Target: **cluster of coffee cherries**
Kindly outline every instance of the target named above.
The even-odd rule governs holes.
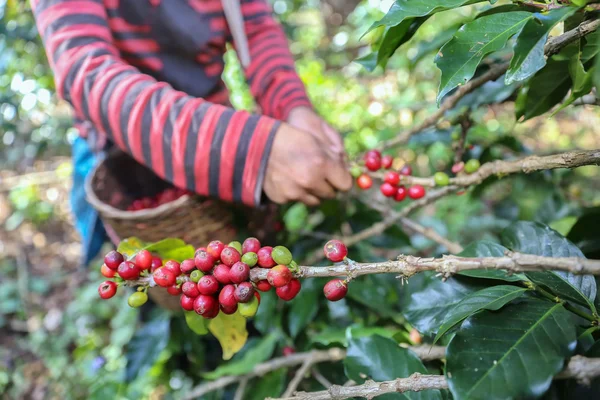
[[[399,203],[408,197],[414,200],[424,197],[426,193],[425,188],[421,185],[416,184],[406,188],[406,186],[400,184],[401,176],[408,176],[412,175],[412,169],[409,165],[405,165],[400,171],[389,170],[393,165],[393,157],[390,155],[382,155],[378,150],[371,150],[364,154],[364,166],[370,171],[375,172],[381,169],[388,170],[384,175],[383,182],[380,186],[380,190],[383,195],[393,199]],[[373,179],[369,174],[364,172],[360,166],[356,166],[351,171],[352,175],[356,177],[358,187],[364,190],[371,188],[373,184]]]
[[[174,201],[183,196],[190,193],[189,191],[183,189],[177,188],[169,188],[165,190],[152,197],[143,197],[143,198],[134,200],[127,208],[127,211],[138,211],[142,210],[155,208],[161,205]]]

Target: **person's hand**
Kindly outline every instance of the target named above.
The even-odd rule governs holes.
[[[286,123],[282,123],[275,135],[267,166],[263,187],[264,192],[273,202],[281,204],[293,201],[300,201],[308,205],[319,205],[320,199],[333,198],[337,191],[348,191],[352,185],[352,178],[342,157],[334,157],[323,149],[323,144],[313,136]]]
[[[336,157],[344,157],[344,147],[342,139],[339,133],[325,122],[321,117],[312,110],[306,107],[295,107],[289,114],[287,122],[294,127],[312,134],[318,140],[326,146],[327,151]]]

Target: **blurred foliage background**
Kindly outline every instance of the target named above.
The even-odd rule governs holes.
[[[199,381],[204,373],[217,367],[221,359],[210,339],[190,335],[181,318],[156,309],[143,313],[126,307],[124,298],[103,302],[97,301],[98,268],[79,269],[79,244],[70,219],[68,200],[71,168],[69,150],[76,133],[71,127],[69,108],[55,97],[52,76],[26,0],[0,0],[0,397],[5,398],[60,399],[173,398]],[[475,15],[473,7],[439,14],[429,20],[390,63],[386,71],[367,72],[353,60],[369,52],[369,45],[359,40],[368,27],[389,8],[391,1],[316,1],[275,0],[272,7],[285,28],[302,77],[319,112],[342,133],[351,156],[417,122],[434,110],[439,74],[432,61],[442,33]],[[552,174],[520,175],[498,182],[489,182],[464,196],[448,197],[417,215],[417,221],[464,245],[477,238],[491,238],[511,221],[523,219],[545,222],[565,235],[586,209],[600,206],[600,182],[597,168],[589,167]],[[299,298],[285,308],[271,296],[265,296],[245,351],[264,341],[258,338],[270,332],[267,356],[280,355],[282,346],[293,344],[298,350],[327,346],[343,340],[344,327],[384,326],[398,341],[410,343],[418,340],[398,312],[401,287],[393,277],[372,276],[355,282],[346,302],[326,303],[321,295],[322,281],[307,281]],[[542,116],[518,125],[514,117],[514,104],[491,83],[468,98],[462,106],[471,108],[470,155],[483,161],[526,153],[545,153],[573,148],[600,148],[600,114],[588,106],[571,107],[552,118]],[[329,232],[357,231],[382,218],[358,201],[342,203],[329,201],[314,211],[297,204],[283,210],[287,230],[281,237],[291,245],[296,258],[322,243]],[[414,137],[398,154],[412,165],[416,175],[428,175],[453,163],[452,127],[440,126]],[[405,253],[434,256],[446,249],[420,235],[394,228],[355,247],[353,258],[366,261]],[[229,52],[224,77],[230,89],[235,107],[252,109],[253,102],[246,89],[235,54]],[[283,370],[269,375],[247,392],[256,399],[275,393],[288,377]],[[333,383],[343,378],[340,367],[328,368],[327,375]],[[214,393],[214,398],[231,398],[233,393]]]

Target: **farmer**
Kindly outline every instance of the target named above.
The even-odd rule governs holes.
[[[32,7],[55,78],[57,94],[73,106],[75,123],[80,135],[73,146],[75,172],[72,202],[78,230],[82,234],[86,264],[97,254],[104,240],[104,230],[96,212],[85,200],[84,181],[100,154],[110,146],[117,146],[164,179],[201,195],[258,207],[267,198],[276,203],[298,201],[313,205],[351,187],[351,178],[345,165],[343,144],[340,136],[315,113],[298,76],[282,29],[273,19],[266,0],[32,0]],[[245,74],[252,93],[261,109],[260,115],[236,110],[228,106],[228,95],[221,77],[224,66],[223,56],[227,43],[232,41],[245,67]]]

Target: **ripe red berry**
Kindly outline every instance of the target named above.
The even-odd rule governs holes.
[[[237,249],[236,250],[234,247],[226,246],[221,253],[220,260],[221,258],[222,263],[230,267],[234,265],[237,262],[241,260],[241,256]]]
[[[373,183],[372,179],[369,175],[365,174],[363,174],[357,178],[357,184],[360,189],[365,190],[370,189]]]
[[[216,266],[213,272],[213,276],[217,279],[217,281],[223,284],[227,284],[231,283],[230,276],[230,267],[227,266],[223,264],[219,264],[221,265]]]
[[[453,165],[451,169],[452,173],[457,174],[463,170],[465,166],[465,163],[461,161]]]
[[[380,190],[382,194],[386,197],[391,197],[396,193],[397,189],[395,186],[389,183],[385,182],[380,186]]]
[[[260,305],[261,297],[261,296],[259,292],[257,291],[254,292],[254,298],[255,296],[258,301]]]
[[[249,252],[253,252],[256,253],[260,250],[261,246],[260,241],[254,237],[250,237],[245,240],[242,245],[242,253],[245,254]]]
[[[324,247],[324,254],[330,261],[335,262],[341,262],[347,256],[348,252],[347,248],[344,243],[338,240],[329,240]]]
[[[364,156],[364,160],[366,160],[369,158],[381,158],[381,155],[380,151],[376,150],[370,150],[366,152]]]
[[[275,266],[276,264],[271,255],[272,253],[273,248],[270,246],[265,246],[260,249],[259,249],[257,253],[258,259],[258,265],[263,268],[271,268]]]
[[[182,294],[180,300],[180,304],[183,309],[187,311],[193,311],[194,309],[194,298],[189,297],[184,294]]]
[[[171,271],[176,276],[182,275],[181,274],[181,268],[180,264],[176,261],[172,260],[170,260],[165,263],[164,268]]]
[[[142,249],[137,254],[135,258],[135,264],[142,270],[147,270],[151,268],[152,262],[152,255],[148,250]]]
[[[266,292],[270,290],[272,286],[271,286],[267,280],[261,280],[256,283],[256,285],[257,289],[263,292]]]
[[[246,303],[250,301],[253,297],[255,290],[253,285],[249,282],[243,282],[238,285],[235,290],[234,294],[237,302],[242,303]]]
[[[197,286],[199,293],[205,295],[211,295],[215,293],[219,290],[219,283],[215,277],[211,275],[205,275],[198,281]]]
[[[220,241],[216,240],[209,243],[206,249],[207,253],[212,256],[215,260],[219,260],[220,259],[221,253],[225,247],[225,244]]]
[[[250,273],[250,269],[248,265],[240,261],[235,263],[230,270],[230,280],[234,283],[238,284],[247,281]]]
[[[381,159],[382,158],[370,157],[365,160],[365,165],[369,171],[376,171],[380,169],[382,164]]]
[[[223,313],[227,315],[231,315],[235,313],[238,309],[238,305],[236,302],[236,304],[230,307],[227,307],[221,304],[220,305],[220,309]]]
[[[194,270],[196,269],[195,260],[193,259],[187,259],[181,262],[180,266],[181,272],[185,274],[189,274]]]
[[[196,297],[193,303],[193,308],[196,313],[206,318],[213,318],[217,316],[219,311],[219,303],[214,297],[205,295],[200,295]]]
[[[184,282],[181,288],[182,291],[186,296],[194,298],[198,296],[200,293],[199,291],[196,283],[189,281],[188,282]]]
[[[326,298],[331,301],[338,301],[345,297],[347,293],[348,289],[346,283],[340,279],[335,279],[328,282],[324,287],[324,293]]]
[[[224,286],[221,290],[218,297],[220,304],[226,308],[230,308],[236,305],[238,302],[235,296],[235,291],[236,289],[234,285],[229,284]]]
[[[152,260],[151,268],[151,272],[153,272],[157,269],[161,267],[162,267],[162,259],[159,257],[153,257]]]
[[[202,249],[196,250],[194,261],[197,268],[201,271],[206,273],[210,272],[213,268],[217,259],[207,252],[209,251]]]
[[[116,294],[117,288],[117,284],[113,281],[104,281],[106,282],[101,283],[99,287],[98,288],[98,292],[101,298],[103,299],[107,299],[111,298]]]
[[[408,196],[412,199],[419,199],[425,196],[425,190],[423,186],[419,185],[412,185],[408,190]]]
[[[285,346],[282,351],[284,357],[285,356],[289,356],[295,353],[295,351],[293,347],[289,346]]]
[[[274,287],[279,287],[287,285],[291,280],[293,276],[291,272],[287,266],[281,265],[277,265],[270,270],[267,275],[267,279],[269,283]]]
[[[124,256],[120,253],[116,251],[113,250],[106,254],[105,259],[104,257],[104,262],[107,266],[109,268],[113,270],[117,270],[119,266],[124,260]]]
[[[405,165],[402,169],[401,168],[400,175],[408,176],[412,175],[412,167],[411,169],[410,165]]]
[[[280,287],[276,288],[276,293],[278,297],[285,301],[291,301],[300,292],[301,288],[301,282],[297,279],[292,279],[287,285]]]
[[[167,292],[172,295],[174,296],[179,295],[182,293],[182,289],[176,284],[173,285],[167,288]]]
[[[405,187],[403,186],[399,186],[401,187],[398,187],[395,194],[394,195],[394,200],[398,202],[402,201],[405,199],[407,195],[407,191]]]
[[[400,181],[400,176],[398,172],[393,171],[389,171],[385,173],[384,178],[384,182],[388,183],[394,186],[398,185]]]
[[[127,261],[123,261],[119,266],[117,270],[119,276],[125,280],[133,280],[137,279],[140,275],[141,270],[133,262]]]
[[[384,155],[382,158],[382,168],[387,169],[391,168],[391,167],[393,163],[393,156],[389,155]]]
[[[108,278],[112,278],[115,276],[116,272],[116,271],[111,269],[105,264],[103,264],[101,268],[101,274],[106,277]]]
[[[166,287],[167,288],[175,284],[176,280],[176,277],[174,273],[164,267],[160,267],[153,273],[153,277],[156,284],[162,287]]]

